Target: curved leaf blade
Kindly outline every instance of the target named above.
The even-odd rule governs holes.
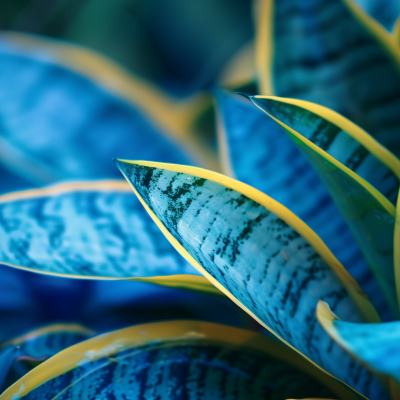
[[[266,328],[291,347],[322,368],[361,392],[380,390],[371,376],[365,374],[361,367],[347,362],[346,355],[331,349],[332,344],[318,329],[314,312],[318,296],[335,298],[337,308],[353,321],[379,320],[375,310],[358,285],[314,232],[286,208],[252,187],[217,173],[194,167],[138,161],[116,160],[118,166],[149,213],[168,239],[185,258],[213,284]],[[357,383],[352,381],[346,372],[347,368],[356,368],[363,377]]]
[[[0,160],[4,165],[37,183],[49,183],[62,179],[116,178],[116,172],[111,162],[115,154],[122,153],[131,156],[146,155],[162,161],[194,163],[181,147],[184,138],[170,134],[171,130],[156,123],[151,114],[142,109],[138,104],[149,102],[153,108],[162,106],[155,99],[159,93],[131,79],[127,73],[101,57],[71,45],[31,38],[27,35],[8,34],[0,36],[0,111],[2,119],[0,129]],[[163,110],[171,117],[172,112]],[[74,63],[80,67],[71,68]],[[70,63],[63,63],[68,58]]]
[[[135,326],[99,336],[69,348],[47,361],[25,376],[2,395],[0,400],[8,400],[16,396],[22,399],[48,398],[59,395],[68,399],[83,393],[89,399],[107,396],[122,397],[126,396],[167,399],[180,396],[201,398],[238,399],[252,398],[257,399],[274,397],[278,398],[320,396],[336,396],[343,398],[356,399],[355,395],[304,361],[288,349],[263,335],[227,326],[196,321],[173,321]]]
[[[4,381],[11,366],[14,361],[26,359],[29,360],[42,361],[73,345],[89,338],[95,334],[95,332],[78,324],[55,324],[33,330],[12,340],[5,342],[0,345],[0,392],[2,388]]]
[[[250,98],[253,103],[281,125],[306,156],[321,178],[347,222],[383,292],[384,293],[394,315],[400,315],[396,297],[396,293],[393,260],[393,238],[395,209],[392,202],[396,201],[399,186],[400,162],[397,158],[356,125],[333,111],[319,105],[299,100],[256,96]]]
[[[197,290],[218,294],[218,291],[201,276],[196,276],[196,271],[181,258],[155,226],[125,182],[116,180],[112,181],[79,182],[62,184],[46,188],[8,194],[0,197],[0,263],[13,267],[40,273],[77,278],[104,279],[125,279],[145,281],[167,286]]]
[[[400,141],[396,133],[400,127],[400,116],[397,111],[400,106],[400,49],[391,36],[382,26],[371,18],[351,0],[342,0],[305,2],[300,0],[263,0],[259,12],[257,55],[257,65],[261,94],[301,99],[311,101],[330,108],[344,115],[364,129],[396,155],[400,155]]]
[[[365,291],[384,320],[393,320],[391,313],[382,293],[342,215],[337,208],[323,183],[307,159],[296,146],[280,125],[270,118],[265,118],[265,114],[242,97],[219,90],[216,94],[218,109],[218,136],[224,173],[250,185],[262,191],[289,209],[314,230]]]
[[[328,304],[322,301],[318,303],[317,312],[317,317],[320,323],[327,333],[353,357],[374,372],[383,376],[392,378],[398,383],[400,383],[400,360],[399,356],[400,350],[399,340],[400,336],[400,325],[399,321],[377,324],[357,324],[341,320],[332,312]]]

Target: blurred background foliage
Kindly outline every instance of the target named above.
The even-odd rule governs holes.
[[[72,42],[95,50],[111,58],[133,73],[155,82],[173,94],[184,96],[212,85],[227,61],[237,50],[252,39],[254,32],[252,21],[252,2],[247,0],[205,0],[199,1],[171,0],[164,2],[153,0],[15,0],[0,2],[0,29],[24,32],[43,35]]]

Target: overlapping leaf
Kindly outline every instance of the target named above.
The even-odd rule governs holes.
[[[317,397],[334,397],[356,399],[353,394],[317,369],[283,346],[262,335],[222,325],[193,321],[173,321],[136,326],[96,337],[67,349],[30,372],[3,394],[0,399],[7,400],[17,397],[21,399],[39,399],[55,397],[65,399],[114,397],[176,399],[180,398],[197,399],[271,399]]]
[[[179,255],[158,230],[124,181],[99,181],[64,184],[42,189],[13,193],[0,197],[0,262],[14,267],[42,273],[84,278],[132,279],[148,281],[174,287],[184,287],[218,293],[214,288],[187,263]]]
[[[400,321],[378,324],[356,324],[349,322],[340,320],[330,309],[328,303],[320,302],[317,309],[317,316],[319,321],[329,335],[357,360],[378,374],[392,378],[400,385]]]
[[[355,364],[324,335],[315,318],[315,308],[320,297],[335,304],[335,310],[353,322],[378,321],[377,314],[361,289],[313,231],[287,209],[254,188],[219,174],[193,167],[146,162],[117,160],[117,164],[152,217],[170,241],[188,261],[200,271],[216,286],[264,326],[292,347],[321,367],[368,396],[382,395],[379,383],[360,366]]]
[[[17,360],[29,360],[42,361],[56,354],[64,349],[89,338],[94,335],[94,332],[78,324],[54,324],[31,331],[21,336],[0,345],[0,390],[1,392],[4,381],[13,362]]]
[[[393,240],[395,208],[393,204],[396,200],[399,186],[400,164],[398,159],[357,126],[338,114],[324,107],[299,100],[255,96],[250,99],[284,128],[310,161],[325,184],[336,204],[348,223],[370,267],[382,289],[394,314],[399,315],[396,295],[393,258]]]
[[[395,154],[400,155],[400,141],[397,133],[400,128],[400,115],[398,111],[400,104],[400,49],[388,32],[366,14],[351,0],[313,0],[309,1],[297,0],[263,0],[259,12],[257,63],[261,94],[302,99],[314,102],[328,107],[344,115],[364,129]]]
[[[203,152],[196,151],[202,146],[188,137],[172,133],[181,119],[186,119],[182,123],[186,129],[193,114],[187,107],[182,109],[188,113],[174,112],[178,107],[162,108],[169,102],[153,88],[133,79],[124,71],[107,60],[88,51],[69,45],[19,34],[3,34],[0,38],[0,114],[1,118],[0,135],[0,162],[33,182],[46,183],[68,178],[108,178],[117,176],[115,170],[110,162],[115,155],[121,153],[131,157],[145,156],[164,161],[194,163],[193,159],[184,153],[177,141],[188,146],[201,160]],[[150,104],[146,110],[137,104]],[[202,159],[206,164],[211,155]],[[162,127],[153,121],[163,123]],[[154,118],[161,113],[162,117]]]
[[[219,120],[218,128],[220,149],[225,173],[262,191],[276,200],[293,212],[316,232],[366,292],[377,309],[382,318],[387,320],[391,318],[389,308],[381,291],[367,265],[352,234],[322,182],[308,161],[280,126],[270,118],[265,118],[265,114],[240,97],[223,91],[216,92]]]

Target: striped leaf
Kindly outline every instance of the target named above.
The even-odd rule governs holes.
[[[307,157],[325,184],[336,204],[348,223],[376,279],[383,291],[394,315],[400,316],[396,295],[393,258],[393,237],[395,209],[394,205],[399,189],[400,161],[359,127],[335,112],[319,105],[298,100],[256,96],[250,100],[281,125]]]
[[[322,182],[308,161],[280,126],[270,118],[265,118],[265,114],[242,97],[220,91],[216,93],[219,119],[218,127],[219,135],[219,142],[225,173],[262,191],[276,200],[293,212],[316,232],[366,292],[384,320],[392,319],[389,307],[355,240],[348,227]]]
[[[383,375],[386,382],[388,384],[388,377],[393,379],[400,385],[400,321],[377,324],[357,324],[341,320],[332,312],[328,304],[322,301],[318,304],[317,311],[317,316],[320,323],[328,334],[350,354],[357,360],[365,365],[370,369],[378,374]]]
[[[168,109],[163,108],[168,102],[161,93],[130,77],[128,73],[102,57],[75,46],[19,34],[1,34],[0,39],[0,163],[36,183],[49,183],[62,179],[76,178],[83,179],[117,177],[117,172],[111,161],[116,154],[124,154],[128,157],[150,157],[161,161],[194,163],[193,159],[185,154],[178,142],[190,148],[204,163],[209,162],[196,150],[201,146],[192,139],[175,132],[179,129],[169,121],[179,121],[183,118],[194,118],[193,112],[186,107],[187,116],[181,111],[178,115],[174,110],[180,108],[176,104]],[[185,129],[190,122],[183,122]],[[150,104],[145,110],[142,104]]]
[[[226,326],[195,321],[170,321],[136,326],[102,335],[64,350],[29,373],[0,396],[1,400],[21,399],[28,400],[48,398],[73,399],[125,398],[140,399],[209,399],[213,398],[234,400],[245,399],[279,399],[313,397],[332,397],[356,399],[355,395],[283,346],[260,334]]]
[[[12,193],[0,197],[0,263],[13,267],[41,273],[68,277],[106,279],[126,279],[148,281],[166,286],[181,287],[218,294],[217,290],[202,277],[187,263],[177,253],[155,226],[126,183],[118,180],[110,181],[67,183],[41,189]]]
[[[361,366],[356,364],[333,344],[318,325],[315,316],[315,308],[319,299],[334,299],[335,311],[354,322],[379,321],[376,311],[357,284],[314,232],[286,208],[257,190],[245,184],[217,173],[193,167],[138,161],[115,160],[146,209],[169,240],[186,259],[224,293],[272,333],[317,365],[366,395],[375,394],[381,390],[379,384]]]
[[[73,345],[89,338],[94,335],[94,332],[80,325],[74,324],[55,324],[33,330],[23,335],[6,342],[0,345],[0,392],[8,372],[14,361],[19,360],[29,360],[42,361]]]
[[[262,0],[258,22],[257,65],[261,94],[302,99],[314,102],[330,108],[344,115],[364,129],[396,155],[400,155],[400,140],[397,134],[400,128],[400,114],[398,110],[400,106],[400,49],[391,36],[382,26],[371,18],[352,0],[314,0],[310,1],[296,0]],[[385,5],[379,2],[379,8],[384,9]]]
[[[388,31],[392,31],[394,25],[396,21],[396,19],[400,14],[400,3],[396,0],[354,0],[358,5],[374,19],[384,26]]]

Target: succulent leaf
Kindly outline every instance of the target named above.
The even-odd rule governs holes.
[[[281,125],[306,156],[315,169],[326,186],[340,211],[344,216],[389,304],[394,315],[400,315],[396,297],[393,257],[393,240],[395,208],[393,204],[396,200],[399,186],[400,162],[397,158],[360,128],[335,112],[319,105],[299,100],[257,96],[251,96],[252,102]]]
[[[319,329],[315,317],[315,308],[319,297],[334,298],[336,309],[354,322],[379,321],[376,311],[358,285],[314,232],[286,208],[252,187],[220,174],[194,167],[138,161],[115,160],[118,166],[149,213],[168,239],[187,260],[218,288],[266,328],[291,347],[319,366],[364,394],[380,390],[379,384],[370,376],[340,353]],[[348,371],[357,368],[360,380],[353,381]]]
[[[169,321],[135,326],[101,335],[64,350],[26,375],[4,393],[0,399],[7,400],[18,398],[28,400],[50,398],[61,395],[63,399],[74,399],[80,396],[89,399],[108,397],[122,398],[128,396],[135,398],[150,398],[169,399],[173,398],[204,399],[212,398],[225,399],[279,399],[297,396],[304,397],[334,397],[356,399],[356,395],[305,361],[284,346],[263,335],[227,326],[196,321]]]

